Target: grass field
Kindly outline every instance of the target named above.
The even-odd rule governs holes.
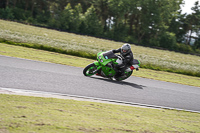
[[[90,57],[94,58],[97,52],[103,50],[107,50],[119,48],[124,43],[116,42],[108,40],[96,38],[95,37],[83,36],[65,32],[60,32],[55,30],[51,30],[18,23],[0,20],[0,40],[7,40],[14,43],[18,45],[23,44],[33,47],[40,45],[47,47],[55,48],[61,50],[67,51],[68,54],[74,54],[74,55]],[[196,76],[200,76],[200,58],[199,56],[183,54],[174,52],[155,49],[139,46],[132,44],[132,49],[135,58],[140,60],[142,63],[142,67],[146,68],[159,70],[168,71]]]
[[[183,111],[156,109],[143,108],[109,104],[84,101],[68,100],[49,98],[33,97],[10,95],[0,94],[0,132],[5,133],[64,133],[62,132],[71,133],[80,133],[84,132],[91,133],[95,133],[99,132],[104,133],[123,133],[127,132],[150,133],[158,132],[171,133],[171,132],[186,133],[187,132],[196,133],[200,132],[200,113],[192,113]]]

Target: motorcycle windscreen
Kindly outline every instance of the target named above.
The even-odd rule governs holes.
[[[107,51],[109,52],[105,52],[103,55],[105,59],[117,58],[115,59],[119,58],[111,51]]]

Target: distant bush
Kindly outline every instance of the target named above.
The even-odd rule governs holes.
[[[32,23],[32,24],[36,23],[36,20],[32,17],[27,17],[29,18],[25,21],[28,23]]]
[[[0,9],[0,18],[5,19],[13,20],[14,19],[14,15],[12,9],[7,7],[8,8],[3,9],[5,8]]]
[[[14,17],[15,20],[19,20],[24,21],[28,19],[31,15],[31,12],[29,11],[24,11],[24,9],[18,8],[16,7],[12,9],[12,10]]]
[[[200,47],[199,49],[195,49],[195,51],[196,53],[200,54]]]
[[[174,33],[166,32],[161,36],[160,41],[161,42],[159,42],[161,47],[166,48],[173,50],[175,48],[176,44],[176,37]]]
[[[92,6],[89,8],[88,8],[87,12],[86,12],[83,20],[85,24],[86,27],[85,28],[86,31],[85,32],[90,35],[99,36],[101,36],[103,33],[103,28],[100,21],[99,20],[94,7]]]
[[[176,46],[175,50],[180,51],[187,53],[195,53],[195,52],[190,45],[183,44],[181,43],[177,43]]]

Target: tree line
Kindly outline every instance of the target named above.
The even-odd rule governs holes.
[[[126,42],[144,45],[147,46],[160,47],[173,50],[191,53],[200,53],[200,2],[197,0],[192,8],[193,13],[189,14],[181,14],[181,7],[184,3],[184,0],[1,0],[0,7],[0,18],[19,21],[53,28],[66,31],[100,37]]]

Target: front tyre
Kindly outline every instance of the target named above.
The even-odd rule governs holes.
[[[91,76],[97,73],[97,66],[93,63],[90,64],[84,68],[83,73],[85,76]]]

